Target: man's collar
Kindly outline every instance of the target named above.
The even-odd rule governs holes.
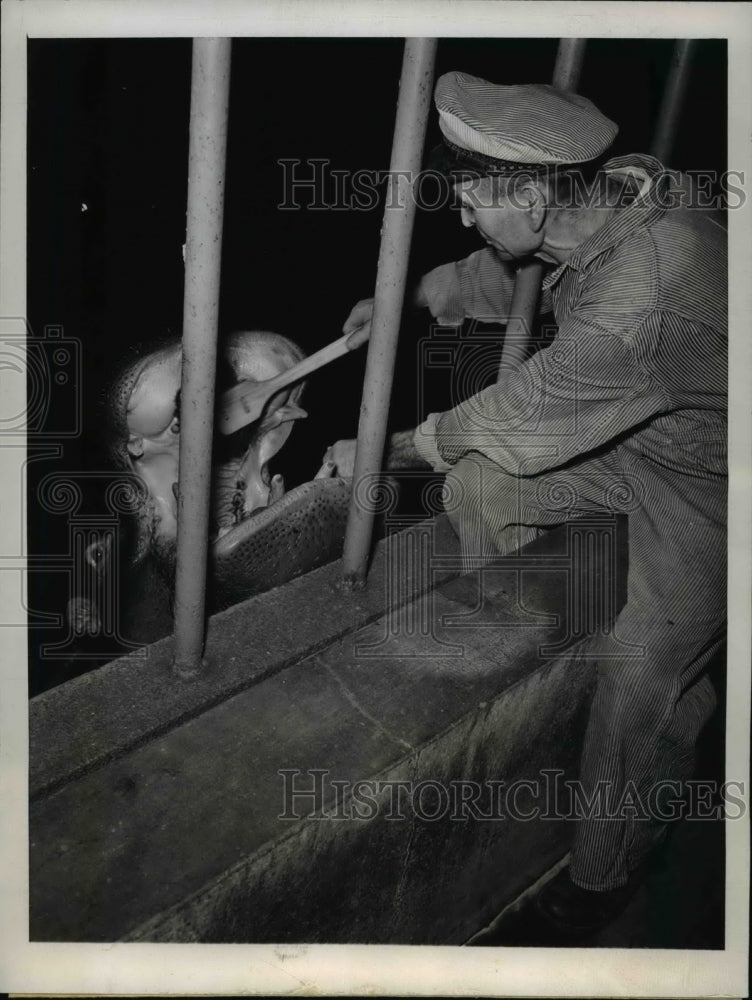
[[[652,156],[640,154],[633,154],[608,160],[602,171],[615,177],[630,177],[640,181],[640,189],[633,201],[614,215],[609,221],[575,249],[567,262],[560,265],[546,276],[542,287],[549,290],[557,282],[567,267],[580,271],[585,269],[593,259],[623,241],[637,228],[649,225],[663,214],[671,205],[670,178],[662,164]]]

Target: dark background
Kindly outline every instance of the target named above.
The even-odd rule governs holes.
[[[98,404],[106,376],[127,346],[181,331],[191,40],[44,40],[29,41],[28,216],[28,319],[35,337],[54,324],[82,344],[83,433],[65,441],[62,458],[29,465],[29,553],[64,553],[67,545],[67,518],[42,511],[35,495],[40,477],[53,470],[80,472],[103,468]],[[367,211],[278,211],[284,192],[280,158],[326,158],[335,170],[388,169],[403,45],[402,39],[253,39],[233,42],[220,330],[266,328],[289,336],[310,353],[337,337],[352,305],[373,290],[383,206]],[[671,40],[590,40],[579,90],[621,127],[612,154],[648,151],[673,48]],[[283,471],[290,487],[313,477],[330,442],[356,433],[365,351],[333,363],[310,380],[304,402],[310,418],[299,424],[272,471]],[[726,41],[706,40],[699,44],[671,168],[722,171],[726,165]],[[453,39],[439,42],[436,73],[459,69],[502,84],[550,81],[557,40]],[[483,245],[473,231],[464,230],[450,207],[417,215],[411,269],[416,276],[436,265],[464,256]],[[406,317],[393,392],[392,429],[413,426],[426,415],[418,410],[418,339],[428,333],[428,315]],[[32,573],[28,595],[32,611],[63,612],[70,588],[62,573]],[[31,629],[32,692],[62,679],[53,661],[40,665],[36,649],[42,631]],[[66,401],[53,389],[46,430],[54,432]],[[96,485],[86,492],[84,509],[96,512],[104,500]],[[436,114],[431,112],[427,147],[440,140]],[[446,404],[439,389],[426,402],[435,410]],[[45,642],[57,633],[44,629]]]

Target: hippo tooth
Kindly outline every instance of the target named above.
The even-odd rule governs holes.
[[[270,505],[281,499],[285,494],[285,486],[284,479],[279,473],[273,477],[271,484],[269,500],[269,505]]]

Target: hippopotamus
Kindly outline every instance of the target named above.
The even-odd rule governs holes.
[[[207,583],[207,608],[212,613],[278,585],[341,556],[352,481],[332,475],[333,467],[325,463],[316,478],[286,492],[282,476],[271,476],[269,463],[287,441],[296,421],[307,416],[300,404],[303,386],[300,382],[273,395],[258,421],[224,438],[217,433],[213,452],[209,576]],[[139,485],[128,552],[120,558],[125,570],[120,590],[131,609],[121,608],[121,620],[129,620],[126,638],[149,642],[172,630],[168,601],[174,577],[177,545],[177,505],[180,421],[181,344],[176,340],[131,350],[131,357],[119,369],[104,396],[106,447],[114,467],[134,474]],[[305,357],[296,343],[278,333],[244,330],[219,341],[216,394],[245,379],[261,381],[274,377]],[[67,615],[81,634],[96,632],[97,609],[72,598]],[[132,613],[133,601],[140,602],[153,619],[160,601],[164,609],[143,630],[134,625],[142,616]],[[95,573],[106,572],[107,550],[87,553],[87,560]],[[168,600],[152,591],[159,580],[166,589]]]

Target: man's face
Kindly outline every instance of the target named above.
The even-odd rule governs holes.
[[[518,260],[529,256],[540,248],[542,241],[542,233],[536,230],[532,222],[528,205],[523,198],[508,195],[505,182],[488,177],[464,181],[455,186],[455,190],[460,206],[463,226],[474,226],[483,239],[496,250],[497,254],[504,260]]]

